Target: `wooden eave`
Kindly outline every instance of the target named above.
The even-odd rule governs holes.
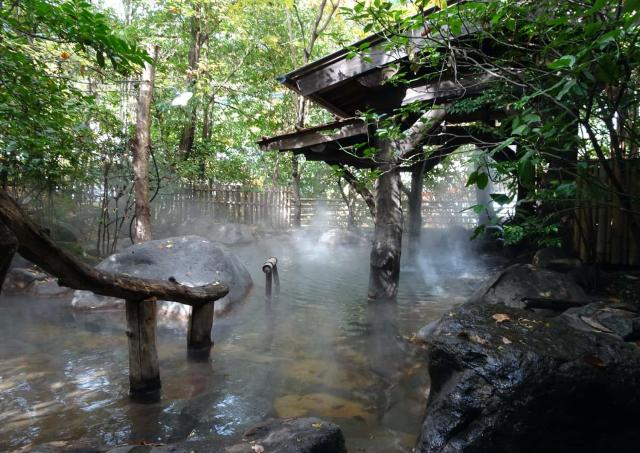
[[[341,118],[353,117],[367,110],[371,110],[381,113],[390,112],[406,103],[407,86],[393,86],[384,82],[392,75],[390,65],[407,63],[407,54],[405,50],[391,50],[386,47],[387,39],[382,35],[376,33],[345,48],[317,60],[280,77],[279,81],[292,90],[316,103]],[[413,30],[408,35],[414,44],[414,49],[418,50],[430,44],[423,36],[421,30]],[[350,48],[359,48],[365,44],[368,48],[352,58],[348,58]],[[475,32],[465,28],[457,38]],[[465,0],[449,1],[450,7]],[[431,8],[424,13],[428,14],[436,8]]]
[[[378,162],[364,155],[362,149],[368,147],[355,145],[366,145],[372,135],[366,123],[360,118],[349,118],[322,125],[283,134],[269,138],[264,138],[258,142],[261,151],[268,151],[291,152],[304,155],[307,160],[314,161],[321,161],[332,164],[350,165],[357,168],[374,168],[378,166]],[[498,112],[481,111],[472,114],[460,115],[447,115],[446,120],[448,125],[427,138],[424,145],[438,146],[449,141],[454,137],[458,136],[462,142],[474,142],[471,138],[463,138],[468,132],[467,126],[461,124],[476,121],[487,121],[499,116]],[[486,140],[489,135],[485,134],[476,141]],[[421,151],[416,150],[415,155]]]

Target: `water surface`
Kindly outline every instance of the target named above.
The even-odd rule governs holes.
[[[229,315],[214,321],[214,347],[209,363],[187,362],[185,328],[179,325],[159,327],[158,343],[163,394],[161,403],[146,405],[131,403],[128,398],[128,364],[123,312],[73,313],[68,301],[6,297],[0,298],[0,450],[4,451],[53,441],[85,439],[91,444],[107,447],[134,441],[170,442],[219,438],[236,440],[248,426],[269,417],[314,415],[336,422],[343,428],[350,451],[411,451],[422,416],[429,382],[421,350],[404,339],[467,297],[490,270],[489,262],[467,252],[467,245],[453,242],[425,248],[418,265],[403,267],[398,303],[367,303],[368,247],[328,247],[319,245],[315,238],[282,237],[251,245],[230,247],[250,271],[256,284],[248,298]],[[272,254],[278,257],[282,290],[279,298],[266,305],[264,298],[264,276],[260,270],[261,263]]]

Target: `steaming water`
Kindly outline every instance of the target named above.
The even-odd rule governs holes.
[[[403,339],[456,304],[464,300],[490,271],[486,262],[470,258],[459,245],[447,244],[436,250],[428,248],[418,267],[404,269],[397,304],[366,303],[368,247],[322,247],[314,240],[290,238],[231,248],[248,267],[256,284],[248,299],[230,315],[214,322],[214,346],[210,363],[187,362],[184,328],[159,328],[158,338],[163,397],[160,403],[149,405],[132,404],[128,399],[128,362],[123,313],[73,314],[68,302],[4,297],[0,301],[0,451],[53,441],[85,439],[92,445],[111,446],[140,440],[166,442],[223,438],[230,442],[238,438],[247,426],[271,416],[314,415],[336,422],[343,428],[350,451],[411,451],[424,409],[428,378],[421,350]],[[259,265],[270,255],[278,256],[282,287],[280,298],[269,305],[264,304],[264,278]]]

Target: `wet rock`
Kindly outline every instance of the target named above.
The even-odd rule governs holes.
[[[546,318],[532,312],[503,305],[470,303],[459,307],[442,317],[429,337],[428,359],[431,387],[426,413],[416,447],[416,452],[627,452],[636,451],[640,438],[637,422],[640,412],[640,350],[635,344],[622,341],[614,335],[590,330],[576,330],[564,317]]]
[[[44,281],[48,278],[47,274],[33,267],[28,268],[14,267],[7,273],[2,290],[5,295],[9,295],[30,294],[36,282]]]
[[[205,238],[211,241],[218,242],[228,245],[250,243],[255,242],[258,238],[256,227],[243,224],[233,223],[217,224],[206,218],[200,218],[193,222],[183,225],[180,229],[181,234],[194,234]]]
[[[221,441],[208,441],[186,442],[169,445],[138,445],[122,446],[108,451],[108,453],[188,453],[211,452],[230,453],[346,453],[344,437],[339,426],[319,419],[311,418],[272,419],[260,423],[250,428],[244,434],[242,442],[231,446],[224,446]]]
[[[579,259],[560,248],[548,247],[541,249],[536,252],[531,263],[535,266],[542,269],[547,269],[559,272],[568,272],[581,267],[582,263]]]
[[[222,245],[197,236],[181,236],[161,240],[157,240],[136,244],[119,253],[112,255],[100,263],[97,268],[105,271],[121,273],[137,277],[164,280],[175,278],[178,282],[193,286],[203,285],[218,281],[229,285],[230,290],[227,296],[215,302],[215,313],[219,315],[230,309],[231,305],[243,299],[252,285],[252,280],[248,272],[238,259]],[[109,297],[98,296],[88,291],[75,291],[72,306],[77,309],[121,308],[125,305],[123,300]],[[159,315],[172,318],[186,319],[189,313],[190,307],[177,303],[164,301],[159,306]]]
[[[361,245],[365,245],[369,243],[369,236],[361,231],[337,229],[329,229],[320,236],[318,243],[329,246],[340,246]]]
[[[419,329],[415,337],[416,340],[421,343],[427,343],[430,337],[438,325],[438,320],[433,321]]]
[[[524,308],[523,298],[544,299],[562,300],[576,302],[588,301],[589,298],[581,286],[577,284],[571,276],[567,274],[539,268],[528,264],[517,264],[507,268],[481,285],[471,297],[469,302],[478,302],[494,304],[499,303],[514,307]]]
[[[598,332],[602,332],[614,335],[625,341],[632,341],[640,339],[640,314],[635,311],[628,308],[618,308],[614,305],[610,305],[603,303],[593,303],[583,307],[573,308],[562,313],[561,317],[570,325],[574,328],[583,331]]]
[[[226,452],[233,453],[255,452],[254,444],[264,447],[262,451],[272,453],[341,453],[346,452],[344,437],[339,426],[313,417],[306,418],[273,419],[257,424],[244,433],[244,442],[228,448]]]

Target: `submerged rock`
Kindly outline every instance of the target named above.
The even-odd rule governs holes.
[[[98,265],[97,269],[111,272],[122,273],[136,277],[164,280],[173,278],[179,282],[191,286],[197,286],[217,282],[229,284],[229,294],[215,303],[215,313],[220,314],[228,310],[232,304],[243,299],[252,285],[252,280],[247,270],[234,255],[221,245],[197,236],[182,236],[136,244],[107,258]],[[75,291],[72,306],[77,309],[124,308],[124,300],[96,295],[89,291]],[[159,306],[159,314],[175,318],[186,318],[191,307],[178,303],[164,301]]]
[[[197,453],[201,452],[238,453],[346,453],[344,437],[339,426],[313,417],[307,418],[271,419],[260,423],[250,428],[244,433],[242,442],[231,446],[226,446],[220,441],[196,441],[167,445],[156,444],[122,446],[108,451],[108,453],[140,453],[144,452],[153,453]]]
[[[257,424],[244,433],[244,442],[225,450],[230,453],[241,453],[259,450],[253,446],[258,445],[263,448],[264,453],[346,453],[344,437],[339,426],[313,417],[306,418],[273,419]]]
[[[640,415],[640,350],[636,344],[625,342],[615,335],[587,328],[578,330],[564,317],[549,318],[533,312],[498,304],[467,303],[444,315],[428,333],[428,358],[431,387],[424,419],[416,447],[417,452],[624,452],[636,451],[640,440],[637,420]]]

